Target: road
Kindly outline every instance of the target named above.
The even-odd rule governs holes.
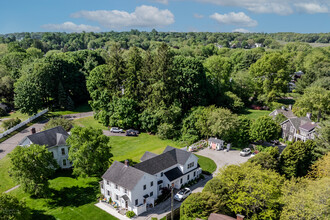
[[[36,130],[36,132],[38,132],[42,131],[43,127],[44,127],[46,122],[43,123],[41,122],[37,123],[36,123],[29,127],[25,129],[11,137],[4,141],[5,142],[0,143],[0,159],[4,158],[7,154],[11,152],[19,143],[23,138],[31,134],[31,129],[33,126]],[[69,119],[75,119],[92,116],[93,114],[93,112],[87,112],[83,113],[79,113],[67,115],[62,116]]]

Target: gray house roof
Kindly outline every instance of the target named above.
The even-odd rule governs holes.
[[[188,152],[184,150],[179,149],[169,146],[167,146],[163,152],[164,153],[168,152],[172,152],[173,157],[176,159],[177,163],[182,164],[180,165],[184,165],[189,158],[192,153],[190,152]]]
[[[301,117],[297,118],[293,118],[289,119],[297,131],[298,129],[299,131],[299,127],[304,124],[308,122],[312,122],[311,121],[308,117]]]
[[[291,109],[285,108],[287,109],[277,109],[270,113],[269,115],[275,117],[275,114],[273,113],[277,112],[277,114],[278,114],[282,113],[285,117],[289,119],[291,118],[295,118],[298,116],[295,116]]]
[[[47,130],[30,135],[25,138],[27,138],[34,144],[42,145],[46,145],[48,147],[63,145],[67,144],[66,143],[66,140],[69,135],[61,126],[59,126]],[[23,142],[25,139],[22,141]]]
[[[146,160],[150,159],[156,156],[159,156],[157,154],[147,151],[146,151],[144,155],[141,157],[140,161],[142,162]]]
[[[313,122],[308,122],[300,126],[300,130],[301,129],[308,131],[308,132],[312,130],[316,127],[317,127],[317,124]]]
[[[131,166],[126,166],[122,163],[117,161],[114,161],[110,168],[106,171],[102,177],[104,179],[112,182],[116,184],[129,190],[132,190],[135,186],[145,174],[146,173],[142,171]]]
[[[163,170],[168,168],[179,163],[179,164],[184,165],[192,153],[185,151],[168,146],[167,146],[163,153],[135,165],[135,168],[150,174],[153,175],[162,171]]]
[[[176,167],[172,169],[164,173],[164,174],[170,182],[171,181],[172,181],[184,175],[178,167]]]

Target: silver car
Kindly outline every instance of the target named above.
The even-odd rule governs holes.
[[[112,127],[110,130],[110,132],[115,133],[123,133],[124,132],[123,129],[119,129],[118,127]]]
[[[251,149],[250,148],[246,148],[244,149],[240,152],[240,156],[244,156],[243,157],[250,155],[248,154],[251,154]]]
[[[191,190],[188,188],[183,188],[185,189],[181,189],[174,197],[175,200],[180,201],[184,200],[186,198],[191,194]]]

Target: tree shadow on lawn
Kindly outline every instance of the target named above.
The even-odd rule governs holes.
[[[65,187],[59,190],[52,190],[52,194],[51,198],[52,200],[48,204],[52,207],[65,207],[70,206],[77,207],[93,202],[95,202],[97,198],[98,188],[97,186],[96,188],[97,181],[95,185],[93,182],[90,186],[86,187],[72,186],[74,187]]]
[[[45,220],[53,220],[57,219],[55,217],[50,215],[44,214],[45,211],[41,210],[33,210],[31,211],[32,215],[32,219]]]

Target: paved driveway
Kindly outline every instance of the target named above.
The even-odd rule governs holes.
[[[251,156],[244,157],[242,157],[239,155],[239,151],[235,150],[230,150],[229,152],[223,151],[218,151],[206,148],[198,152],[195,154],[207,157],[211,159],[216,163],[217,167],[217,169],[214,174],[218,173],[218,172],[220,168],[227,165],[238,164],[246,162],[250,157]]]
[[[31,126],[25,129],[11,137],[4,141],[5,142],[0,143],[0,159],[2,159],[4,157],[14,149],[23,138],[31,134],[31,129],[33,126],[36,130],[36,132],[38,132],[42,130],[45,124],[46,123],[36,123]]]

